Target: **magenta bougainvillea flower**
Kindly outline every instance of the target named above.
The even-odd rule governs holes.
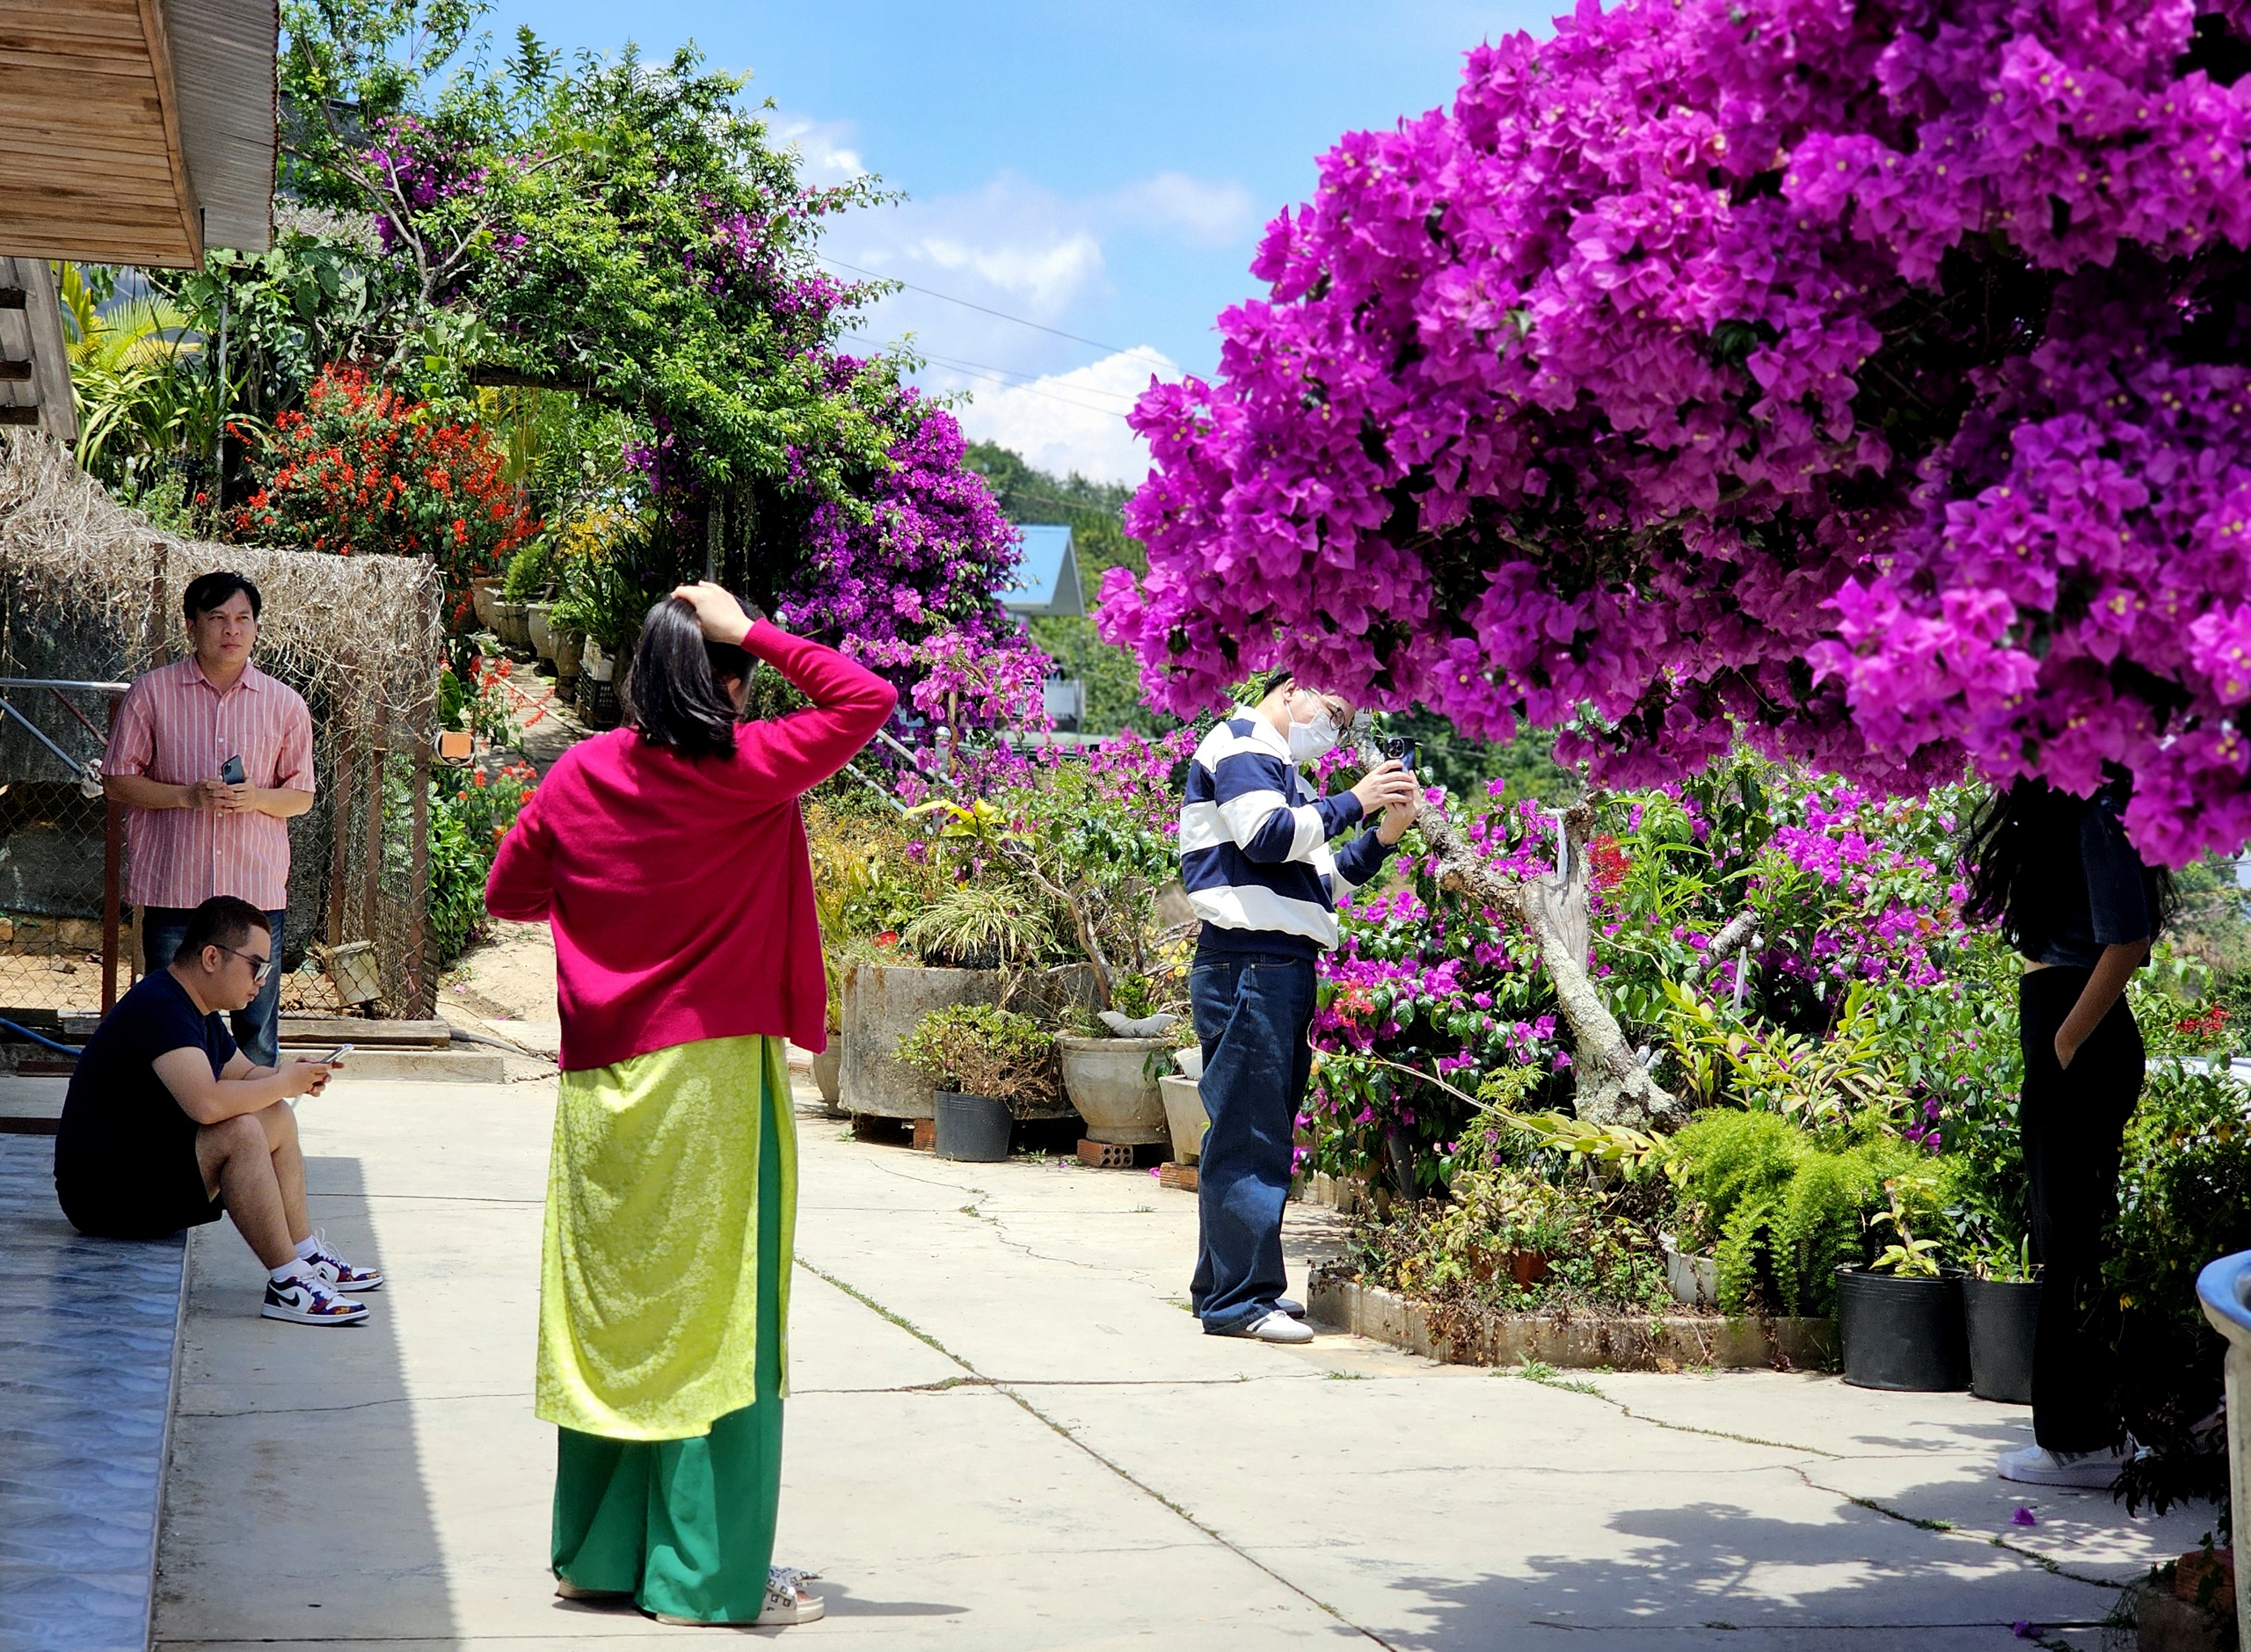
[[[1563,746],[1615,783],[1656,783],[1701,766],[1735,738],[1894,790],[1975,770],[1996,780],[2033,772],[2083,794],[2115,763],[2137,777],[2127,828],[2145,854],[2175,862],[2251,835],[2251,747],[2236,722],[2251,695],[2251,310],[2239,310],[2251,270],[2251,94],[2242,0],[1621,0],[1606,11],[1587,0],[1544,43],[1519,35],[1473,51],[1452,108],[1344,139],[1322,159],[1315,199],[1271,223],[1252,269],[1269,292],[1225,312],[1217,378],[1151,388],[1133,415],[1155,464],[1128,510],[1150,571],[1105,578],[1103,633],[1140,654],[1154,698],[1182,712],[1204,707],[1249,671],[1282,660],[1386,706],[1420,701],[1480,735],[1582,721]]]

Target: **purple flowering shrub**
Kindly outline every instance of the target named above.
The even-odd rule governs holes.
[[[1876,1052],[1891,1128],[1929,1153],[1941,1152],[1956,1117],[1985,1118],[2014,1088],[2015,1051],[2003,958],[1991,935],[1963,925],[1950,842],[1959,804],[1948,791],[1920,802],[1869,797],[1834,776],[1818,780],[1739,756],[1690,782],[1607,798],[1591,854],[1592,974],[1633,1042],[1651,1051],[1660,1078],[1675,1089],[1757,1105],[1792,1060],[1818,1061],[1854,1001],[1852,1038]],[[1342,913],[1340,946],[1324,958],[1313,1038],[1323,1055],[1303,1120],[1314,1166],[1336,1175],[1398,1163],[1411,1151],[1420,1184],[1433,1187],[1462,1161],[1461,1136],[1475,1111],[1468,1101],[1507,1073],[1535,1108],[1566,1099],[1571,1056],[1536,949],[1518,916],[1480,910],[1435,886],[1410,835],[1399,883],[1364,893]],[[1476,815],[1467,826],[1471,841],[1504,873],[1521,877],[1552,869],[1555,850],[1552,824],[1530,803]],[[1758,1056],[1759,1079],[1687,1071],[1681,1014],[1666,992],[1694,973],[1714,1025],[1739,1029],[1738,1054]],[[1757,914],[1752,946],[1711,966],[1704,956],[1730,920],[1746,909]]]
[[[1251,271],[1268,291],[1224,312],[1219,375],[1149,389],[1133,415],[1155,464],[1127,511],[1149,572],[1104,578],[1103,634],[1140,653],[1152,696],[1178,711],[1206,705],[1248,672],[1285,659],[1375,705],[1424,704],[1476,737],[1572,724],[1562,748],[1618,786],[1683,780],[1746,738],[1758,750],[1889,792],[2033,772],[2083,796],[2113,762],[2137,778],[2126,827],[2145,857],[2175,864],[2251,837],[2251,749],[2236,724],[2251,692],[2251,336],[2237,295],[2251,266],[2251,82],[2234,79],[2246,47],[2243,7],[2214,0],[2131,0],[2076,8],[1998,0],[1621,1],[1472,51],[1452,107],[1344,139],[1322,159],[1315,198],[1272,222]]]

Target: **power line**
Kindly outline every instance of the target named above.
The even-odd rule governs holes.
[[[1120,346],[1041,324],[911,282],[822,255],[816,255],[823,263],[894,285],[1038,331],[1118,354],[1141,354],[1163,362],[1166,359],[1147,347]]]
[[[1022,388],[1029,388],[1043,382],[1060,382],[1064,375],[1042,375],[1028,374],[987,363],[983,363],[924,352],[918,349],[914,353],[925,360],[959,369],[988,372],[1023,381]],[[1139,399],[1137,395],[1114,391],[1090,383],[1075,382],[1067,386],[1072,391],[1103,396],[1131,404]]]
[[[972,376],[984,378],[1006,389],[1035,395],[1078,409],[1126,420],[1126,415],[1115,410],[1084,402],[1041,388],[1036,383],[1012,384],[1000,375],[1000,370],[986,373],[958,367],[950,370],[970,372]],[[890,347],[868,336],[847,331],[842,337],[883,348]]]

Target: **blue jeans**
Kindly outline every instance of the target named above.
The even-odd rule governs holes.
[[[1315,962],[1285,954],[1198,955],[1190,972],[1190,1001],[1205,1060],[1199,1090],[1210,1123],[1198,1166],[1199,1248],[1191,1300],[1207,1333],[1235,1333],[1272,1310],[1286,1283],[1279,1233],[1293,1170],[1294,1120],[1311,1071],[1307,1036],[1315,1005]]]
[[[239,1047],[255,1066],[278,1066],[278,1007],[285,912],[269,911],[272,967],[251,1004],[232,1015],[232,1032]],[[178,950],[194,909],[147,906],[141,909],[142,943],[145,964],[150,973],[170,966]]]

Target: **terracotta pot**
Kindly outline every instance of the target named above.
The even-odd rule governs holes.
[[[1472,1270],[1483,1281],[1490,1282],[1503,1277],[1509,1278],[1519,1289],[1527,1289],[1543,1280],[1549,1271],[1549,1255],[1543,1251],[1530,1249],[1508,1249],[1481,1254],[1472,1264]]]
[[[1165,1105],[1160,1088],[1151,1071],[1153,1056],[1167,1059],[1170,1047],[1168,1038],[1100,1038],[1059,1034],[1056,1042],[1067,1094],[1087,1127],[1087,1138],[1096,1142],[1124,1145],[1163,1144],[1169,1140]]]
[[[844,974],[839,1083],[841,1105],[853,1115],[913,1119],[934,1117],[930,1081],[895,1059],[899,1044],[929,1011],[955,1003],[995,1003],[1002,987],[1002,972],[863,964],[855,964]]]

